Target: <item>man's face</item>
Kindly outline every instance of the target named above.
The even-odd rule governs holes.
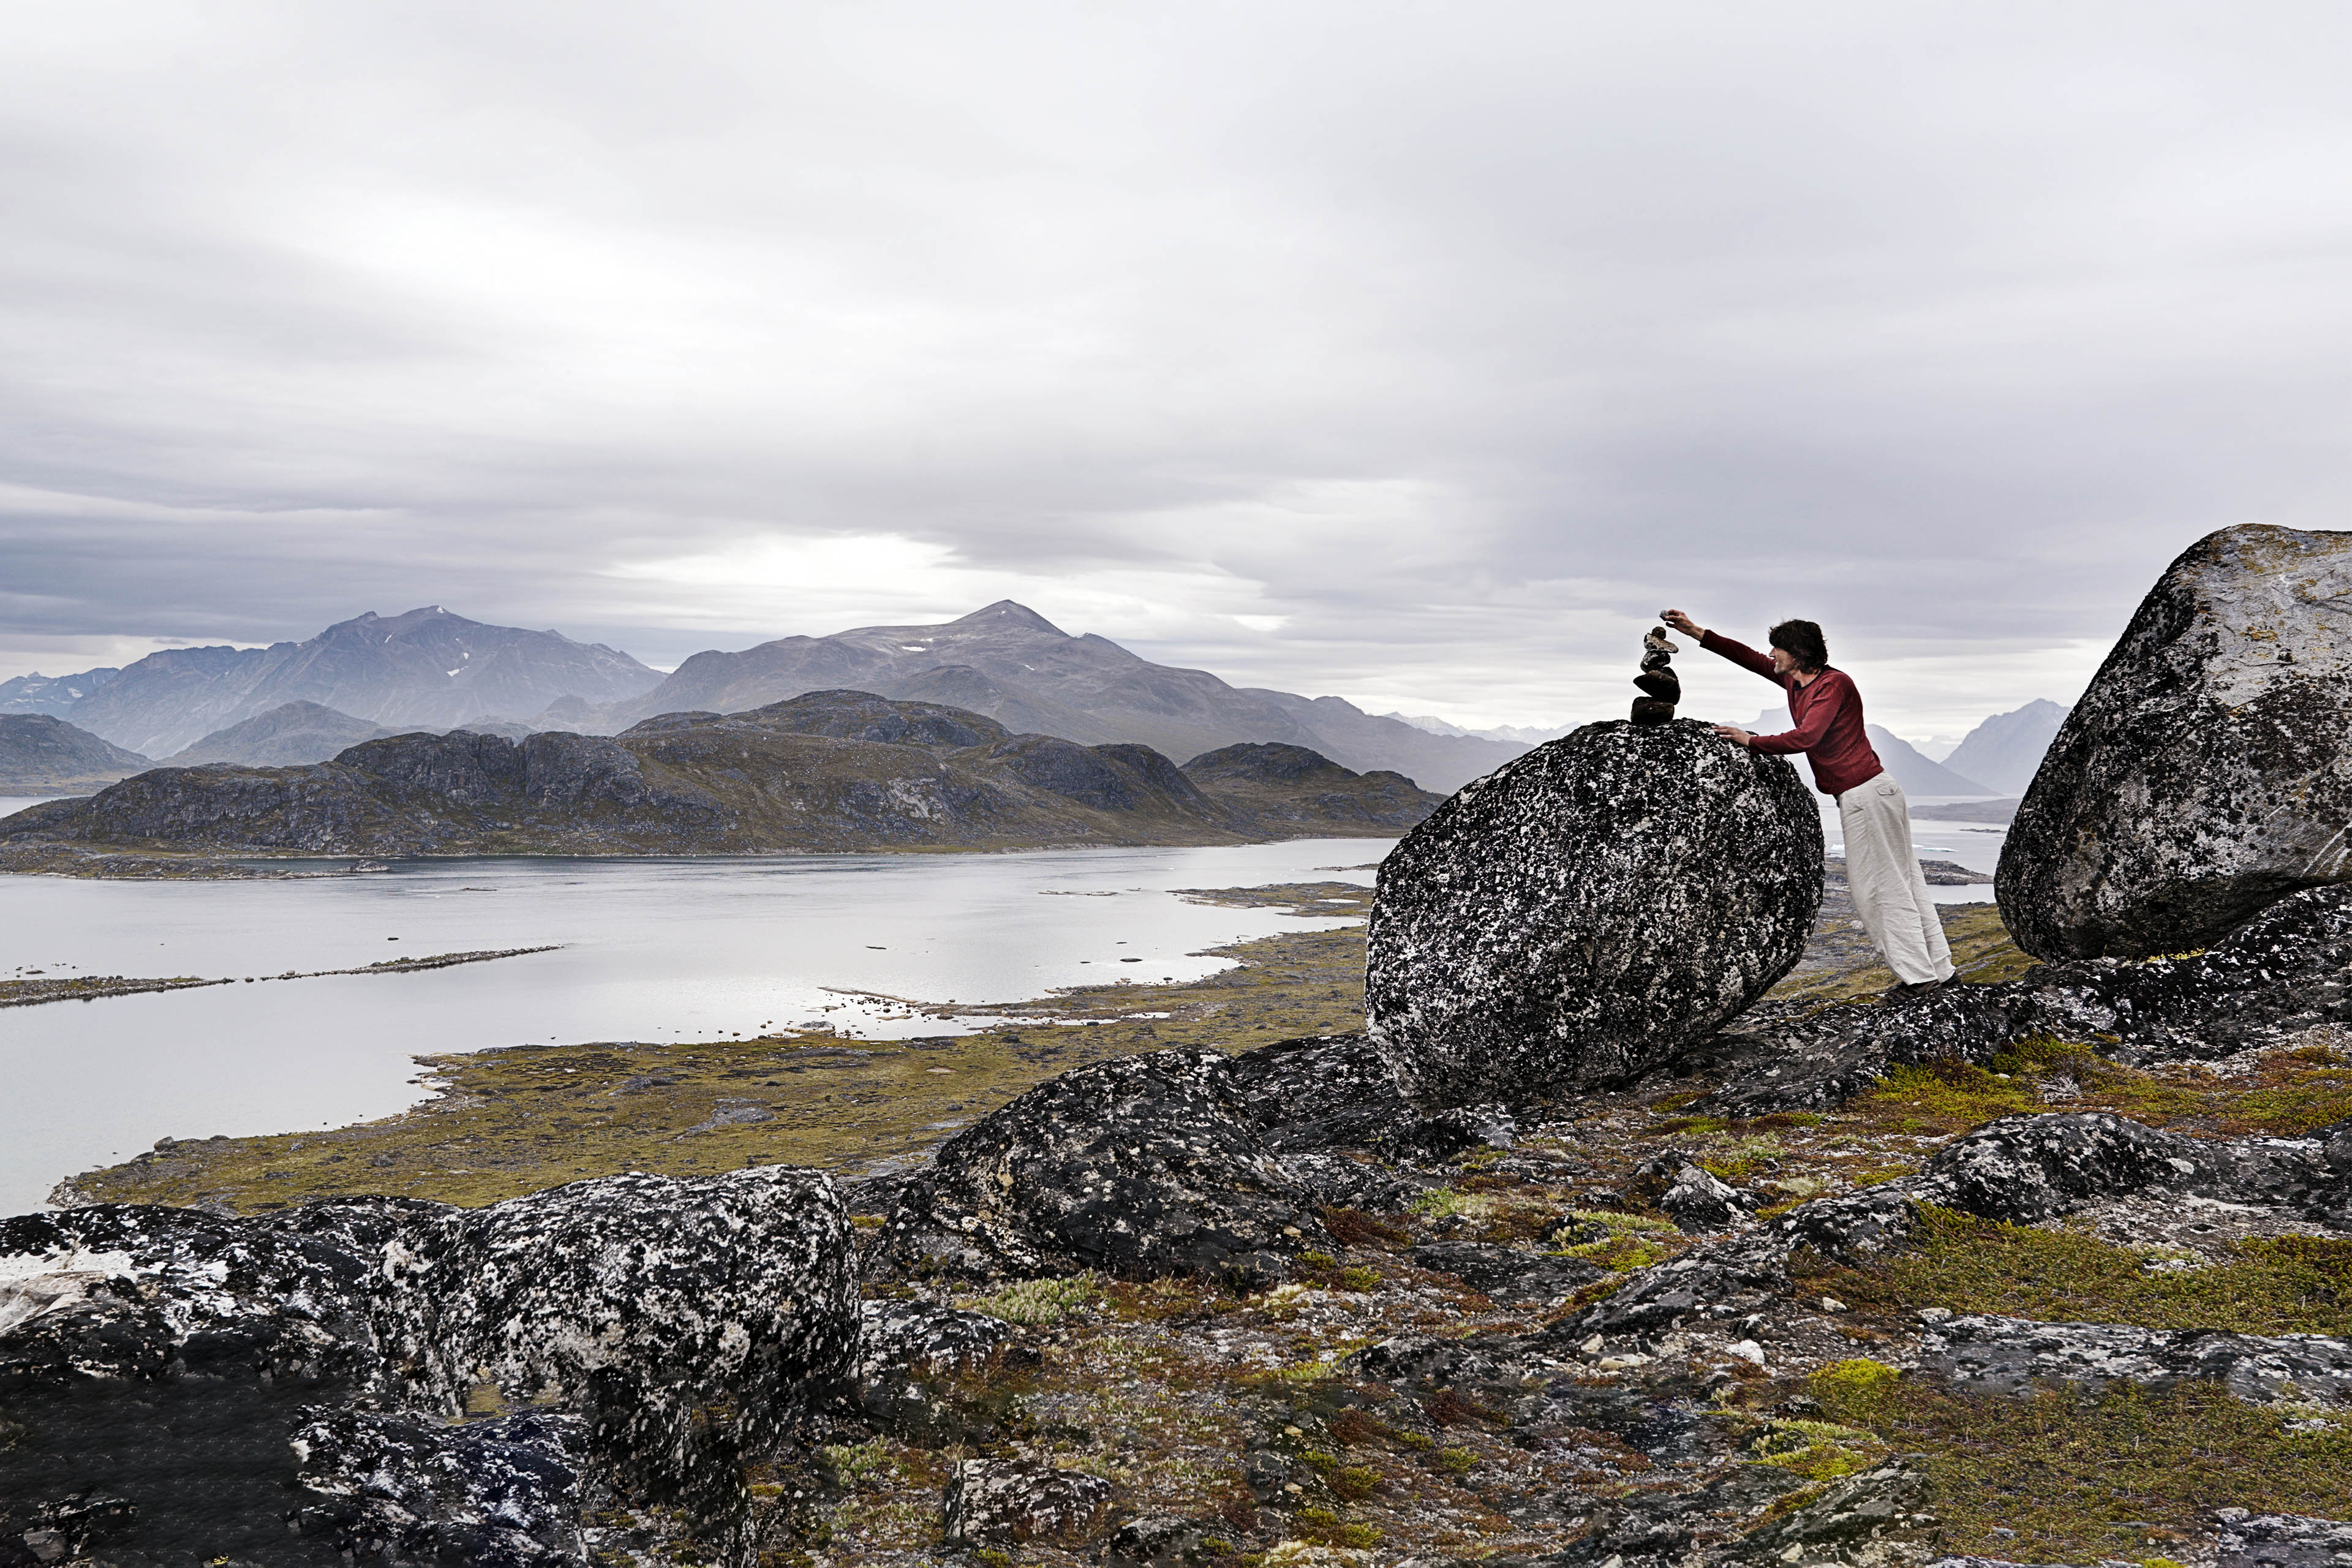
[[[1799,668],[1798,660],[1787,650],[1777,646],[1769,649],[1773,667],[1776,674],[1786,675],[1795,673]]]

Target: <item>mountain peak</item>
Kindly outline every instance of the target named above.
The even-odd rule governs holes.
[[[961,627],[1014,626],[1060,637],[1068,636],[1033,610],[1011,599],[1003,599],[965,616],[950,624]]]

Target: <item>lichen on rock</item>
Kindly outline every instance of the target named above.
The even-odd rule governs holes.
[[[1800,960],[1822,896],[1823,842],[1817,806],[1788,762],[1733,745],[1696,721],[1592,724],[1543,746],[1463,789],[1382,861],[1370,931],[1366,989],[1370,1035],[1410,1092],[1434,1106],[1529,1100],[1631,1078],[1672,1059],[1746,1010]]]
[[[2204,948],[2278,898],[2352,875],[2352,532],[2320,532],[2251,524],[2222,529],[2192,544],[2163,574],[2054,739],[2011,826],[1995,885],[2003,917],[2021,947],[2044,960],[2175,953]]]

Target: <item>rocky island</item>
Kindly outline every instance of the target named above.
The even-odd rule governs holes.
[[[1797,952],[1823,887],[1791,884],[1703,936],[1662,930],[1641,964],[1519,939],[1540,909],[1465,826],[1475,798],[1419,826],[1384,868],[1373,912],[1376,1040],[1359,1028],[1342,932],[1321,932],[1318,966],[1269,944],[1208,984],[1076,994],[1022,1026],[861,1049],[804,1033],[722,1045],[556,1047],[467,1058],[440,1107],[342,1134],[182,1144],[76,1182],[71,1206],[0,1226],[0,1550],[26,1562],[1206,1565],[1541,1563],[1564,1568],[2065,1563],[2317,1568],[2352,1552],[2352,885],[2286,886],[2193,952],[2032,959],[2042,931],[2145,931],[2247,882],[2227,856],[2115,889],[2002,873],[2002,910],[1948,913],[1964,974],[1938,994],[1884,1001],[1844,942],[1837,899]],[[1496,794],[1496,824],[1565,824],[1598,909],[1627,909],[1694,834],[1801,852],[1768,776],[1676,722],[1603,725],[1535,752]],[[1673,748],[1685,795],[1647,838],[1577,795],[1633,745]],[[2200,548],[2254,574],[2326,545],[2232,531]],[[1448,970],[1427,888],[1453,887],[1465,958]],[[1426,1075],[1471,1059],[1469,1019],[1506,1032],[1466,1073]],[[1441,979],[1440,1028],[1402,1022]],[[1489,963],[1463,932],[1509,939]]]
[[[743,713],[672,712],[644,721],[615,738],[542,731],[518,742],[469,730],[362,742],[324,763],[275,768],[220,764],[149,770],[89,797],[34,806],[0,825],[0,867],[70,870],[76,857],[201,855],[715,854],[1234,843],[1284,837],[1396,834],[1425,817],[1443,799],[1391,773],[1356,773],[1301,747],[1274,744],[1227,746],[1182,766],[1132,742],[1087,746],[1045,735],[1017,735],[976,712],[852,691],[814,692]]]

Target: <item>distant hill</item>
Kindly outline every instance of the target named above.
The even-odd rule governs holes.
[[[1395,770],[1428,788],[1448,792],[1530,749],[1524,744],[1433,734],[1400,721],[1370,715],[1340,699],[1235,687],[1204,671],[1156,665],[1097,635],[1069,636],[1024,605],[1003,600],[955,621],[938,625],[865,627],[820,637],[787,637],[739,651],[697,653],[656,688],[614,703],[562,703],[537,715],[538,723],[614,733],[656,714],[684,710],[740,713],[810,691],[851,687],[902,700],[944,702],[995,719],[1013,730],[1053,735],[1084,744],[1136,742],[1171,756],[1191,756],[1242,742],[1276,742],[1310,749],[1354,771]]]
[[[1988,783],[2001,793],[2021,795],[2031,784],[2050,744],[2071,709],[2047,700],[2038,700],[2020,709],[1989,718],[1970,731],[1947,761],[1948,765]]]
[[[194,766],[211,762],[259,766],[283,766],[326,761],[352,745],[399,731],[313,702],[290,702],[208,734],[187,748],[164,759],[163,766]]]
[[[1197,777],[1146,746],[1122,742],[1088,746],[1046,735],[1012,733],[983,714],[840,689],[809,694],[746,712],[658,714],[614,738],[541,731],[520,742],[466,731],[370,740],[320,763],[287,767],[158,767],[87,798],[33,807],[0,823],[0,843],[321,855],[724,853],[1233,843],[1289,837],[1401,834],[1443,802],[1391,775],[1360,775],[1314,753],[1257,746],[1194,761]]]
[[[601,645],[579,644],[554,632],[488,626],[431,606],[387,618],[370,613],[331,626],[313,638],[257,648],[218,647],[164,650],[132,663],[62,710],[73,722],[114,742],[153,755],[174,754],[211,734],[292,702],[310,702],[394,729],[445,728],[479,720],[529,716],[568,696],[601,705],[650,690],[663,677],[625,654]],[[94,671],[62,680],[83,683]]]
[[[95,790],[155,765],[146,757],[125,750],[72,724],[46,713],[0,714],[0,794],[31,795],[78,794]]]
[[[0,713],[39,713],[63,718],[68,710],[121,673],[118,668],[103,667],[54,679],[37,672],[0,681]]]
[[[1990,795],[1999,793],[1944,764],[1937,763],[1882,726],[1865,722],[1865,731],[1885,769],[1900,784],[1907,795]],[[1787,709],[1766,709],[1756,720],[1743,727],[1758,733],[1786,732],[1794,723]]]

